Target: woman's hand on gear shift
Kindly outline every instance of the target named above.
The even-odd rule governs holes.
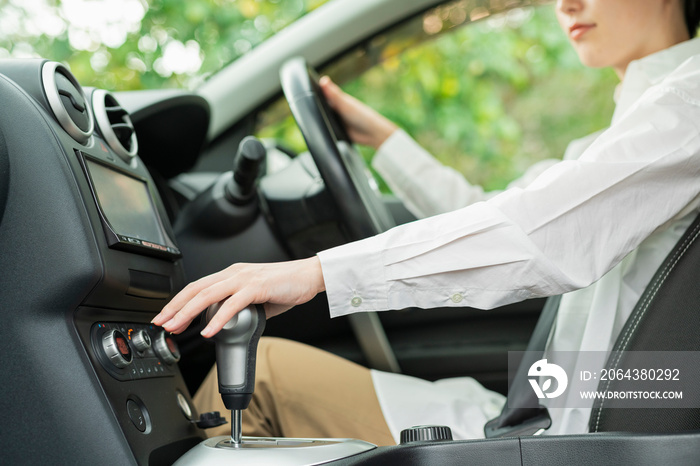
[[[320,260],[315,257],[295,261],[264,264],[255,264],[239,263],[189,284],[173,298],[153,320],[154,324],[162,326],[165,330],[174,333],[182,333],[196,316],[213,304],[224,301],[220,309],[201,333],[207,338],[216,334],[231,317],[250,304],[263,304],[268,318],[282,313],[294,306],[308,301],[325,289]]]

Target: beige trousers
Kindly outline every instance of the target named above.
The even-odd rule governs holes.
[[[312,438],[356,438],[382,446],[395,444],[382,413],[374,388],[369,369],[319,349],[293,341],[267,337],[260,340],[257,355],[255,392],[248,409],[243,411],[243,434],[250,436],[294,437]],[[220,411],[224,417],[230,418],[230,414],[224,405],[219,394],[216,370],[216,365],[210,372],[195,395],[194,402],[199,412]],[[230,423],[207,430],[209,436],[230,435]]]

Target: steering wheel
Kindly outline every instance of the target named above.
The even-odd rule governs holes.
[[[286,61],[279,72],[283,91],[292,113],[307,144],[308,149],[333,200],[338,208],[342,222],[348,231],[351,240],[356,240],[372,236],[387,230],[396,225],[387,207],[381,200],[376,189],[370,184],[371,176],[360,155],[354,147],[340,121],[339,117],[329,106],[318,83],[317,73],[300,56]]]

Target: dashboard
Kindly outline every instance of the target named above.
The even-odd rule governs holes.
[[[50,460],[60,464],[169,464],[207,436],[194,424],[198,416],[177,363],[181,355],[176,340],[149,321],[186,282],[182,259],[169,216],[154,179],[141,157],[134,125],[129,114],[111,93],[98,89],[83,89],[69,70],[59,63],[38,59],[0,61],[0,240],[2,280],[0,297],[4,323],[0,333],[4,345],[0,365],[12,376],[3,378],[2,411],[16,422],[1,425],[6,462],[26,464]],[[189,110],[190,145],[194,153],[200,148],[208,122],[208,107],[202,98],[173,96],[171,107]],[[168,99],[159,99],[161,107],[144,111],[142,121],[163,110]],[[165,144],[157,150],[146,148],[166,161],[171,147]],[[181,145],[179,161],[187,167],[187,145]]]

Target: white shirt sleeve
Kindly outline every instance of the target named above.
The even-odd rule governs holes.
[[[484,192],[483,187],[469,183],[461,173],[441,163],[409,136],[405,131],[398,129],[380,146],[372,161],[372,165],[398,198],[402,200],[407,209],[419,219],[451,211],[485,200],[497,194],[501,191]],[[559,160],[547,159],[533,165],[519,178],[513,181],[508,187],[527,185],[544,171]]]
[[[567,160],[552,166],[526,188],[513,188],[491,199],[459,210],[400,226],[380,235],[319,253],[332,317],[360,311],[374,311],[412,307],[468,306],[487,309],[530,298],[560,294],[587,286],[602,276],[652,233],[695,207],[700,189],[700,85],[700,57],[695,57],[679,68],[658,86],[651,89],[577,160]]]

